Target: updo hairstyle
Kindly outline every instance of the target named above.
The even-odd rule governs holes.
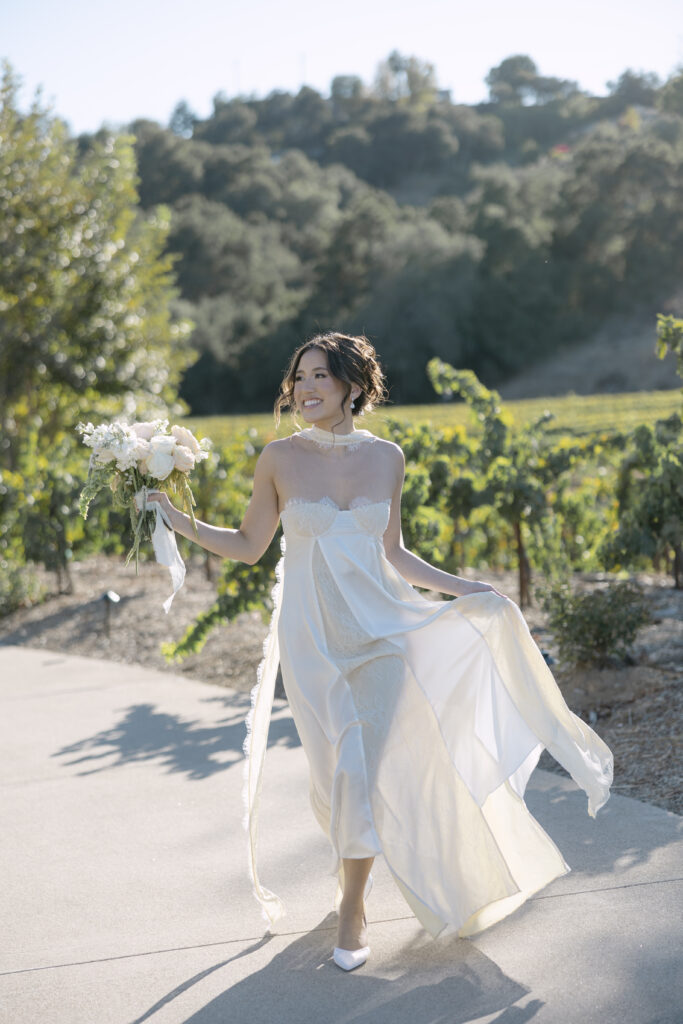
[[[352,415],[359,415],[370,411],[387,400],[387,391],[383,372],[372,344],[363,336],[349,336],[335,331],[317,335],[297,348],[292,357],[282,382],[274,408],[276,424],[279,425],[282,410],[289,408],[295,415],[294,390],[295,380],[300,360],[305,352],[315,349],[326,352],[330,372],[334,378],[343,382],[348,387],[342,403],[343,413],[353,385],[360,387],[360,394],[355,400]]]

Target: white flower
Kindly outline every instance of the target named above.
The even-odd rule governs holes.
[[[150,442],[139,436],[138,438],[135,450],[135,454],[136,458],[139,463],[145,461],[151,452]]]
[[[132,429],[139,438],[149,441],[155,432],[154,423],[152,422],[136,422],[132,424]]]
[[[190,449],[184,445],[178,444],[175,449],[173,455],[175,469],[184,472],[188,472],[194,468],[195,462],[195,457]]]
[[[149,442],[150,446],[153,450],[161,451],[167,453],[173,453],[177,443],[175,438],[173,436],[165,434],[157,434],[151,438]]]
[[[149,455],[140,466],[145,474],[159,480],[163,480],[167,478],[174,469],[174,459],[172,454],[154,448]]]
[[[149,441],[155,434],[164,433],[168,425],[168,420],[163,420],[159,419],[154,421],[143,421],[133,423],[131,428],[139,438]]]
[[[78,423],[78,430],[83,436],[83,442],[92,449],[91,463],[105,464],[116,463],[116,468],[120,473],[137,467],[142,474],[157,480],[164,480],[176,469],[180,472],[189,473],[199,461],[208,458],[211,443],[207,438],[199,442],[187,428],[175,424],[168,434],[168,419],[151,421],[139,421],[130,425],[117,421],[94,427],[92,423]]]
[[[93,449],[93,459],[100,464],[105,464],[116,461],[118,469],[123,470],[130,468],[136,462],[135,449],[138,439],[132,430],[124,424],[117,422],[111,424],[103,424],[93,429],[91,424],[85,425],[83,442]]]
[[[116,463],[119,470],[124,471],[135,466],[138,461],[137,449],[138,439],[134,437],[124,439],[118,447],[116,457]]]
[[[94,457],[96,462],[100,464],[104,464],[115,461],[117,456],[115,451],[111,449],[106,449],[98,449],[94,451]]]
[[[142,471],[156,479],[163,480],[174,470],[174,454],[177,442],[173,436],[163,434],[159,434],[152,437],[149,442],[149,454],[145,456],[141,466]]]
[[[188,448],[196,458],[201,458],[205,457],[202,453],[202,449],[198,441],[189,429],[178,425],[171,426],[171,433],[178,443]]]

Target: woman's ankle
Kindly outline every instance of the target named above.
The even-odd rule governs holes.
[[[339,914],[352,916],[357,915],[362,916],[364,912],[364,903],[362,894],[358,897],[347,895],[343,896],[339,905]]]

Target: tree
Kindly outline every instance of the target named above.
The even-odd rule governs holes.
[[[174,404],[179,376],[192,357],[186,344],[191,326],[173,321],[169,304],[174,295],[171,257],[163,253],[169,227],[169,213],[161,208],[146,218],[138,216],[132,138],[105,135],[81,159],[62,122],[34,102],[26,116],[17,109],[18,81],[5,65],[0,94],[0,179],[8,184],[0,191],[0,258],[3,270],[0,292],[2,331],[0,338],[0,404],[3,432],[11,444],[0,455],[0,461],[11,463],[16,441],[27,423],[40,417],[44,442],[98,406],[158,409]]]
[[[36,99],[26,115],[17,106],[18,80],[5,64],[0,90],[0,363],[0,560],[10,552],[16,565],[26,558],[40,560],[60,574],[67,568],[78,489],[78,467],[86,468],[81,451],[74,461],[77,421],[98,416],[138,415],[142,419],[181,413],[185,408],[177,399],[177,386],[183,370],[194,358],[187,345],[191,324],[173,317],[171,307],[175,293],[171,255],[164,255],[170,216],[162,207],[142,216],[137,206],[136,173],[132,138],[102,132],[82,147],[68,137],[65,125]]]
[[[517,55],[506,58],[498,65],[490,70],[485,80],[489,88],[491,102],[503,104],[508,103],[520,105],[534,96],[534,84],[538,75],[537,66],[531,58],[525,55]]]
[[[199,119],[184,99],[175,106],[169,121],[169,128],[175,134],[183,138],[190,138]]]
[[[583,312],[601,317],[615,309],[656,301],[679,281],[683,270],[683,192],[681,172],[683,168],[683,146],[660,135],[656,121],[636,132],[613,124],[602,124],[585,136],[572,152],[571,173],[565,176],[556,213],[557,224],[552,254],[565,282],[566,309],[581,307]]]
[[[676,114],[683,117],[683,72],[679,69],[678,73],[667,81],[661,90],[658,97],[658,104],[661,110],[667,113]]]
[[[536,421],[519,430],[513,429],[502,410],[498,393],[485,388],[470,370],[457,370],[435,358],[428,363],[427,370],[434,389],[441,395],[463,397],[481,422],[482,434],[478,448],[473,454],[471,468],[482,474],[477,495],[469,497],[470,505],[491,505],[512,529],[517,557],[519,585],[519,603],[522,609],[531,603],[531,566],[528,554],[528,536],[531,531],[542,532],[552,515],[549,493],[559,488],[563,477],[598,446],[599,440],[556,441],[547,427],[552,415],[547,411]],[[559,568],[548,563],[546,571]],[[616,444],[620,440],[615,437],[610,442]]]
[[[683,421],[676,413],[665,420],[657,421],[653,429],[646,425],[636,428],[630,439],[630,444],[620,466],[617,486],[618,526],[605,540],[601,552],[605,565],[611,569],[636,564],[644,558],[655,559],[669,548],[674,552],[672,570],[676,589],[683,588]]]
[[[649,107],[654,106],[655,101],[660,84],[658,76],[653,73],[637,72],[631,69],[626,69],[616,81],[608,82],[607,86],[612,97],[617,99],[622,107],[637,105]]]
[[[679,415],[675,414],[665,420],[657,420],[653,429],[642,424],[631,435],[630,444],[620,466],[617,486],[618,524],[614,532],[605,539],[601,553],[606,565],[613,567],[634,564],[644,557],[655,559],[669,548],[673,551],[672,570],[676,589],[683,588],[683,421]],[[683,319],[660,314],[657,319],[657,354],[661,359],[670,351],[676,354],[679,375],[683,376]]]
[[[340,75],[334,77],[331,83],[330,97],[334,114],[336,119],[345,121],[358,116],[364,104],[366,92],[363,82],[357,75]]]
[[[129,126],[134,138],[135,154],[139,179],[138,193],[140,204],[144,210],[161,204],[172,204],[184,195],[202,191],[204,185],[205,165],[208,155],[212,148],[205,144],[164,129],[154,122],[146,120],[136,120]]]
[[[228,101],[219,93],[214,99],[214,110],[212,116],[205,121],[196,123],[194,134],[196,138],[216,144],[241,144],[250,145],[255,142],[255,129],[257,122],[257,115],[250,104],[237,98]]]
[[[380,99],[408,103],[414,106],[425,106],[434,102],[437,92],[437,85],[434,65],[413,56],[405,56],[394,50],[386,60],[381,62],[377,68],[374,92]]]
[[[565,99],[578,91],[578,85],[573,81],[539,75],[537,67],[533,60],[525,55],[517,55],[506,58],[496,67],[491,69],[486,78],[486,82],[489,87],[491,103],[521,105],[532,102],[542,104]]]

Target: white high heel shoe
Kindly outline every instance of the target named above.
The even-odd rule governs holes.
[[[370,947],[366,946],[356,950],[346,950],[336,946],[333,951],[333,958],[335,963],[341,968],[346,971],[350,971],[360,966],[366,962],[370,953]],[[370,873],[366,882],[364,893],[364,901],[368,898],[373,886],[373,875]],[[363,917],[363,924],[367,929],[367,922],[364,910]]]
[[[355,950],[347,950],[337,947],[334,948],[333,955],[334,962],[341,968],[346,971],[350,971],[359,967],[367,961],[370,953],[370,947],[366,946]],[[363,924],[367,929],[367,920],[364,912],[363,917]]]
[[[370,947],[363,947],[357,950],[350,951],[335,947],[333,953],[334,962],[341,968],[346,971],[352,971],[366,962],[370,953]]]

